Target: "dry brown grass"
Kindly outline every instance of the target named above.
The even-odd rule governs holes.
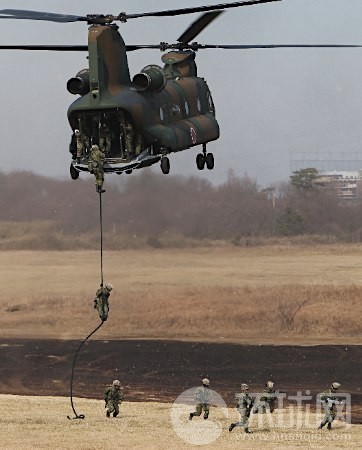
[[[106,325],[97,333],[98,338],[117,339],[126,338],[199,339],[212,341],[302,343],[360,343],[362,328],[360,319],[362,311],[362,246],[348,245],[290,247],[285,245],[242,248],[223,245],[218,247],[173,250],[165,249],[106,251],[104,255],[104,278],[115,286],[110,299],[110,317]],[[3,251],[0,255],[0,281],[2,287],[0,301],[0,337],[81,338],[98,324],[98,316],[93,307],[93,298],[100,281],[99,264],[99,253],[95,251],[61,252],[21,251]],[[290,327],[285,325],[283,314],[292,314],[294,306],[305,301],[305,305],[297,312]]]
[[[264,416],[260,424],[257,416],[251,417],[250,428],[255,432],[251,435],[247,435],[240,429],[236,428],[232,433],[228,433],[228,426],[239,417],[235,409],[226,409],[212,408],[209,421],[205,421],[195,418],[192,422],[188,421],[189,406],[182,411],[176,422],[176,427],[172,426],[171,415],[172,404],[163,403],[133,403],[125,402],[121,405],[120,416],[115,419],[107,419],[104,414],[103,402],[95,400],[75,399],[77,412],[85,415],[85,420],[68,420],[67,415],[74,416],[70,408],[69,399],[57,397],[36,397],[0,395],[0,406],[2,413],[0,417],[0,447],[9,450],[47,449],[80,450],[125,448],[158,450],[187,449],[196,448],[190,442],[204,442],[209,437],[206,427],[215,426],[220,427],[220,433],[215,434],[215,439],[208,444],[206,448],[219,449],[234,449],[239,447],[248,449],[263,448],[271,449],[318,448],[359,449],[362,437],[362,427],[357,425],[347,426],[342,422],[336,420],[333,431],[317,431],[316,427],[321,417],[311,413],[308,420],[303,410],[297,417],[295,409],[292,417],[300,419],[299,425],[291,420],[291,409],[277,410],[272,417]],[[189,443],[180,437],[187,436]]]

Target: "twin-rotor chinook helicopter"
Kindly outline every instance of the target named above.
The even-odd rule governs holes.
[[[0,10],[0,19],[23,19],[59,22],[85,22],[89,25],[88,36],[88,45],[30,45],[0,46],[0,49],[72,51],[88,51],[89,66],[68,81],[67,88],[70,93],[80,96],[68,108],[68,119],[73,132],[69,149],[72,156],[70,172],[72,178],[77,179],[81,171],[88,171],[91,146],[97,144],[105,154],[104,169],[105,173],[130,173],[135,169],[149,166],[160,161],[161,170],[165,174],[170,172],[170,164],[168,154],[185,150],[198,145],[202,145],[202,153],[197,154],[196,163],[198,170],[215,168],[213,153],[207,153],[206,144],[219,138],[219,126],[215,116],[215,109],[210,90],[204,78],[198,77],[195,57],[198,49],[232,49],[318,47],[361,47],[357,45],[206,45],[191,41],[225,9],[274,2],[283,0],[251,0],[231,3],[136,14],[76,16],[34,11],[8,9]],[[123,23],[134,18],[172,16],[187,14],[204,12],[173,44],[163,43],[156,45],[126,45],[123,40],[114,21]],[[127,59],[127,52],[139,49],[150,49],[171,50],[162,56],[163,67],[153,64],[147,65],[131,79]]]

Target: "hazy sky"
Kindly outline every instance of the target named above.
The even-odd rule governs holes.
[[[200,172],[196,169],[195,158],[199,148],[189,150],[170,156],[171,173],[202,175],[218,183],[225,179],[230,168],[240,175],[246,173],[263,185],[289,178],[290,154],[309,152],[358,154],[362,146],[362,49],[296,49],[210,50],[198,51],[197,58],[199,75],[206,79],[212,92],[222,136],[208,147],[215,155],[215,170]],[[66,91],[66,81],[87,65],[86,53],[2,51],[0,55],[1,79],[1,152],[0,169],[6,172],[23,168],[44,175],[68,177],[70,159],[68,149],[71,131],[66,116],[67,107],[76,98]],[[276,3],[250,6],[227,10],[195,39],[203,44],[362,44],[362,0],[284,0]],[[173,1],[169,0],[116,0],[62,0],[0,0],[0,8],[27,9],[81,15],[92,13],[134,13],[220,3],[216,1],[198,0]],[[87,44],[87,25],[83,23],[58,23],[16,20],[1,20],[0,38],[1,44]],[[127,44],[156,44],[162,41],[174,42],[199,14],[175,17],[133,19],[119,26],[122,35]],[[148,64],[161,64],[159,51],[142,50],[128,54],[132,76]]]

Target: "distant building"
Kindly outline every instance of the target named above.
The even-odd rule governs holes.
[[[357,171],[320,171],[318,179],[316,180],[318,184],[324,185],[326,188],[330,188],[334,189],[338,197],[345,200],[355,200],[362,197],[362,169]]]

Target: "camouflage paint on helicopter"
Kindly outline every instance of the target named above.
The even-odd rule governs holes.
[[[104,147],[106,154],[106,171],[121,171],[152,164],[168,153],[179,151],[217,139],[219,135],[219,127],[215,117],[215,110],[210,91],[205,80],[197,76],[194,51],[172,51],[162,56],[164,68],[154,65],[147,66],[131,80],[129,72],[125,44],[115,24],[93,25],[89,28],[88,44],[89,58],[89,69],[84,69],[68,82],[68,91],[82,96],[69,107],[68,118],[73,130],[79,129],[81,134],[87,136],[90,145],[95,144],[102,146],[102,141],[108,140],[110,146]],[[84,148],[83,159],[73,162],[77,170],[85,170],[90,149]],[[76,161],[76,155],[73,137],[70,149]],[[141,161],[134,162],[140,154],[144,156]],[[122,163],[122,167],[117,166],[117,162]]]
[[[163,173],[169,173],[168,153],[184,150],[201,143],[203,151],[196,156],[196,164],[199,169],[215,167],[213,153],[206,153],[206,144],[219,138],[219,127],[215,117],[215,111],[210,91],[204,79],[197,76],[194,52],[200,49],[216,49],[241,50],[263,48],[350,48],[362,46],[353,44],[265,44],[251,45],[199,44],[193,40],[226,9],[278,2],[283,0],[243,0],[235,2],[132,14],[123,12],[117,15],[91,14],[81,16],[28,10],[6,9],[0,10],[0,19],[41,20],[61,23],[84,22],[89,25],[88,45],[0,45],[0,49],[71,51],[88,51],[89,67],[80,71],[76,76],[68,81],[67,87],[69,92],[81,96],[69,107],[68,116],[73,132],[70,148],[73,158],[70,169],[72,178],[76,179],[81,171],[87,171],[91,144],[98,144],[105,155],[104,171],[119,173],[150,165],[160,160]],[[162,42],[158,45],[125,45],[114,22],[119,21],[124,23],[131,19],[147,17],[171,17],[197,12],[204,13],[188,27],[175,42],[170,44]],[[126,52],[145,48],[171,51],[163,56],[164,68],[156,65],[148,65],[131,80],[128,65]]]

